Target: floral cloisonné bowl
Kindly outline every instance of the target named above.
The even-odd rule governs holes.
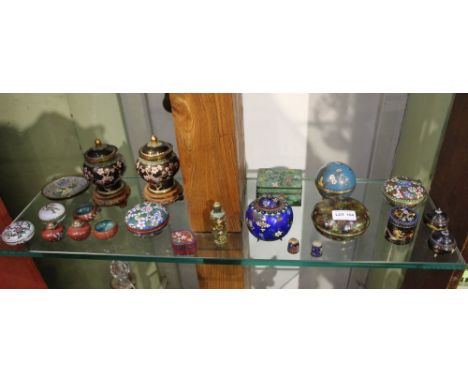
[[[421,181],[402,176],[396,176],[385,181],[383,187],[383,194],[387,201],[392,205],[399,206],[414,207],[420,204],[426,199],[427,193]]]
[[[289,232],[293,222],[293,210],[284,199],[276,196],[264,195],[250,203],[245,213],[245,221],[250,232],[254,236],[259,240],[270,241],[281,239]]]
[[[328,238],[339,241],[345,241],[352,240],[361,235],[364,234],[370,223],[370,218],[366,207],[360,202],[355,199],[347,197],[339,199],[324,199],[316,204],[312,213],[312,220],[315,227],[322,235]]]
[[[146,201],[138,204],[127,212],[125,219],[126,226],[129,231],[137,235],[155,234],[159,232],[167,225],[169,217],[169,212],[164,206],[158,203]]]
[[[335,161],[327,164],[320,169],[317,175],[315,182],[317,188],[320,194],[325,198],[342,197],[346,197],[351,195],[356,186],[356,177],[353,170],[345,163]]]

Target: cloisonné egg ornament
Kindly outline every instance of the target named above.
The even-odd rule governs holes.
[[[293,222],[293,213],[292,209],[286,201],[280,197],[268,195],[263,195],[250,203],[245,213],[245,221],[250,232],[254,236],[259,240],[270,241],[281,239],[289,232]]]
[[[179,159],[173,150],[173,146],[170,143],[158,140],[154,134],[148,143],[141,147],[139,151],[139,157],[136,163],[136,169],[138,173],[147,183],[144,192],[144,196],[146,200],[164,204],[170,204],[182,198],[182,187],[174,178],[179,169]]]
[[[320,169],[317,175],[315,182],[317,188],[322,197],[326,198],[341,197],[346,197],[351,195],[356,186],[356,177],[353,170],[345,163],[335,161],[327,164]]]
[[[421,181],[402,176],[396,176],[385,181],[383,187],[383,194],[387,201],[392,205],[399,206],[414,207],[420,204],[426,199],[427,193]]]
[[[360,202],[352,198],[346,197],[347,198],[334,199],[326,198],[316,204],[312,213],[312,220],[315,227],[322,235],[333,240],[342,241],[352,240],[361,235],[364,234],[370,223],[370,218],[366,207]]]

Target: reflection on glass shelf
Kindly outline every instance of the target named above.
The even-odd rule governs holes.
[[[36,228],[36,235],[24,248],[0,251],[1,255],[119,260],[209,264],[228,264],[270,266],[395,268],[446,269],[464,269],[465,264],[458,249],[452,254],[435,258],[427,244],[430,231],[423,223],[418,225],[416,238],[408,245],[396,245],[385,240],[384,235],[389,207],[384,200],[381,191],[383,181],[375,180],[359,180],[352,197],[363,202],[369,211],[371,222],[365,234],[357,239],[346,243],[334,241],[321,236],[312,224],[311,214],[315,204],[321,198],[312,180],[304,180],[302,207],[293,207],[294,221],[290,231],[281,241],[268,242],[260,241],[248,233],[245,225],[242,233],[230,233],[228,243],[218,247],[213,241],[211,233],[197,233],[197,254],[193,256],[173,254],[170,233],[174,230],[189,229],[189,224],[185,201],[180,201],[168,206],[170,217],[168,226],[157,236],[149,238],[138,238],[126,230],[124,217],[127,210],[143,200],[143,182],[137,178],[125,178],[132,191],[126,208],[115,207],[103,208],[91,223],[93,225],[101,219],[112,219],[119,224],[119,230],[113,238],[106,240],[98,240],[91,235],[84,241],[74,241],[67,237],[58,242],[48,242],[41,239],[40,232],[42,225],[37,216],[38,210],[49,201],[39,193],[16,219],[23,219],[32,221]],[[79,205],[89,201],[91,197],[91,188],[72,199],[62,201],[67,210],[67,217],[64,222],[65,226],[71,225],[73,210]],[[247,178],[247,191],[244,209],[255,198],[256,178]],[[287,253],[287,241],[294,236],[300,240],[300,251],[296,254]],[[319,258],[310,255],[312,240],[320,240],[323,245],[323,256]],[[417,209],[422,212],[424,205]]]

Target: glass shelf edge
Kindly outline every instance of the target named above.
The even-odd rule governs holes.
[[[171,257],[145,256],[106,254],[95,253],[84,256],[78,253],[36,252],[28,252],[8,250],[2,250],[4,255],[9,255],[25,257],[44,258],[79,259],[101,260],[110,261],[114,260],[131,261],[137,261],[167,263],[219,265],[263,266],[287,267],[298,268],[304,267],[313,268],[358,268],[381,269],[415,269],[438,270],[463,270],[467,267],[465,263],[423,263],[415,262],[411,263],[397,262],[362,262],[358,261],[352,262],[337,262],[320,260],[314,261],[304,261],[281,259],[269,260],[271,259],[225,259],[209,258],[189,256]]]

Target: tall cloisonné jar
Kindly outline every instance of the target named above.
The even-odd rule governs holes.
[[[122,155],[118,151],[117,147],[113,145],[103,143],[100,139],[96,139],[94,146],[87,150],[84,155],[83,174],[89,181],[95,184],[95,189],[93,193],[93,202],[99,206],[112,206],[116,205],[125,206],[128,197],[130,193],[130,188],[121,178],[125,172],[126,166]]]
[[[139,151],[139,157],[136,163],[136,169],[138,173],[147,183],[144,190],[144,196],[146,200],[156,202],[162,204],[169,204],[179,200],[183,199],[183,191],[182,187],[174,178],[179,169],[179,159],[173,150],[173,146],[169,143],[159,140],[153,135],[148,143],[141,147]]]

